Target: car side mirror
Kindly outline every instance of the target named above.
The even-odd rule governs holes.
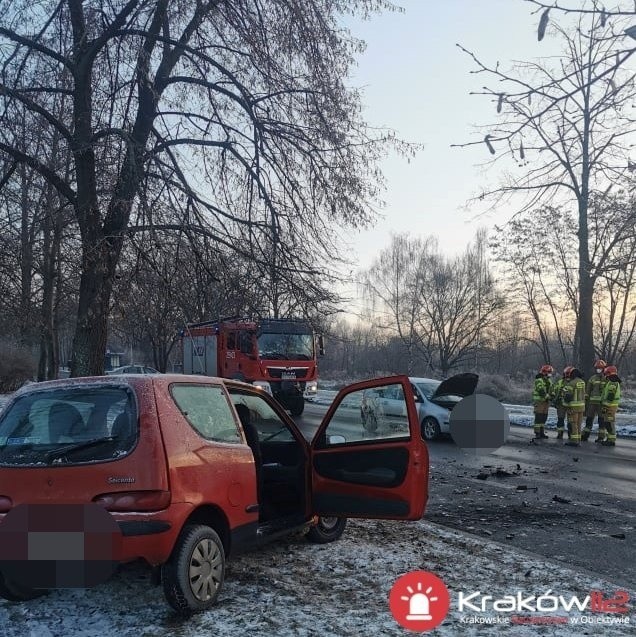
[[[323,335],[319,335],[318,338],[318,352],[320,356],[324,356],[325,355],[324,342]]]
[[[328,444],[331,445],[338,444],[342,444],[346,442],[346,440],[344,436],[340,435],[329,435],[328,440]]]

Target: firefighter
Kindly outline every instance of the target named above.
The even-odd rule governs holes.
[[[581,438],[581,425],[585,411],[585,396],[586,384],[580,371],[575,367],[569,371],[568,379],[564,385],[562,392],[562,401],[567,411],[568,428],[570,432],[570,439],[566,444],[572,446],[579,446]]]
[[[540,368],[539,372],[535,377],[532,397],[534,405],[534,433],[536,439],[550,438],[545,434],[544,427],[547,419],[551,394],[551,378],[553,371],[553,366],[546,364]]]
[[[604,368],[604,375],[606,380],[601,398],[601,414],[602,422],[597,441],[606,446],[615,446],[616,440],[616,429],[615,418],[621,396],[621,380],[618,375],[616,366],[611,365]],[[607,431],[607,439],[604,441],[605,431]]]
[[[599,431],[602,427],[601,406],[601,396],[606,379],[602,373],[607,366],[606,362],[601,359],[597,359],[594,364],[595,374],[590,377],[587,383],[586,390],[586,418],[585,427],[582,432],[581,441],[587,441],[591,432],[595,418],[598,418]]]
[[[556,408],[557,414],[557,439],[563,439],[565,423],[566,409],[563,404],[562,399],[562,394],[563,386],[567,380],[569,373],[573,368],[571,365],[564,368],[562,377],[552,385],[551,394],[552,405]],[[570,435],[570,430],[568,426],[568,439]]]

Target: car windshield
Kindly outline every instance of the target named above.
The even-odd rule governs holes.
[[[263,333],[258,336],[258,340],[259,357],[266,359],[305,360],[309,360],[313,359],[314,351],[313,335],[307,334]]]
[[[442,381],[430,380],[428,381],[419,381],[415,383],[415,384],[420,391],[427,399],[431,398],[441,383]]]
[[[0,465],[33,465],[53,463],[80,463],[102,461],[119,458],[127,454],[135,444],[137,433],[137,413],[132,392],[126,388],[103,386],[78,386],[41,390],[20,396],[5,410],[0,421]]]

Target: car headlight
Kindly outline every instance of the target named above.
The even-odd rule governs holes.
[[[312,393],[316,393],[317,391],[317,381],[309,381],[308,383],[307,381],[305,388],[305,392]]]

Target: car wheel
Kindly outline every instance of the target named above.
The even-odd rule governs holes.
[[[329,543],[339,539],[342,535],[346,526],[347,519],[336,517],[323,517],[321,516],[315,526],[311,527],[307,534],[307,538],[312,542],[322,544]]]
[[[365,430],[371,433],[375,432],[377,430],[378,426],[377,418],[374,412],[371,411],[367,413],[366,417],[363,421],[363,426]]]
[[[422,437],[427,441],[432,441],[437,439],[441,435],[441,431],[438,423],[436,419],[430,416],[425,418],[424,418],[421,424]]]
[[[182,530],[169,560],[161,568],[161,578],[165,596],[168,603],[178,612],[185,615],[194,612],[208,609],[215,603],[223,583],[225,571],[225,553],[223,545],[217,533],[210,527],[203,525],[188,525]]]
[[[291,403],[290,412],[292,416],[299,416],[303,413],[305,405],[304,397],[302,395],[298,397]]]
[[[6,579],[6,578],[0,571],[0,597],[13,602],[19,602],[32,600],[47,594],[47,589],[32,589],[21,585]]]

